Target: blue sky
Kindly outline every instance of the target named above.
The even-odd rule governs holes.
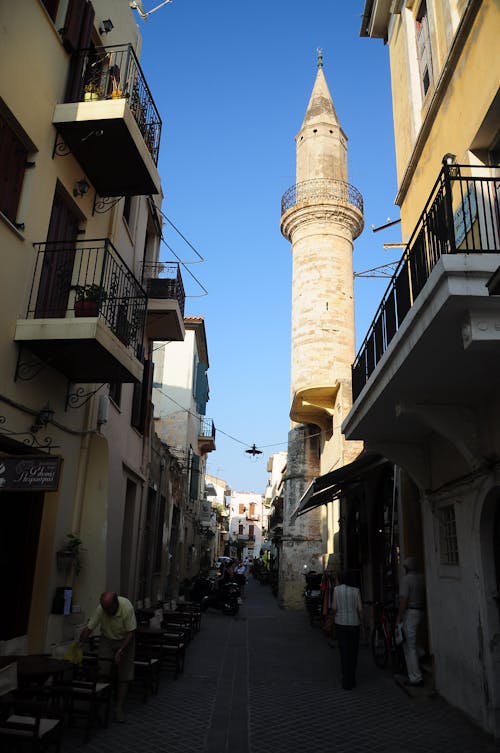
[[[358,37],[364,0],[255,0],[251,4],[235,0],[176,0],[152,14],[145,23],[136,17],[143,36],[141,64],[163,121],[159,166],[165,195],[163,211],[204,258],[204,262],[187,266],[208,292],[206,296],[186,270],[182,271],[187,294],[185,315],[204,316],[208,343],[210,396],[206,415],[215,421],[217,450],[209,455],[208,472],[225,479],[234,490],[263,492],[267,481],[266,462],[269,454],[286,449],[289,425],[291,249],[279,230],[281,196],[295,181],[295,136],[301,125],[316,75],[316,49],[323,48],[324,70],[340,122],[349,139],[349,181],[364,195],[366,228],[355,244],[353,263],[357,273],[397,259],[401,253],[383,249],[383,243],[399,241],[399,227],[374,234],[370,228],[400,217],[394,202],[396,187],[388,51],[381,41]],[[355,284],[357,348],[362,343],[388,281],[359,276]],[[197,257],[168,224],[164,238],[184,262],[197,261]],[[254,443],[264,452],[255,461],[244,451]],[[146,11],[158,4],[159,0],[142,0]],[[162,259],[172,259],[171,253],[163,246]]]

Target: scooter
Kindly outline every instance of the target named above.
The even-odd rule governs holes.
[[[241,593],[239,585],[232,581],[217,586],[213,585],[209,593],[203,596],[201,600],[201,610],[204,611],[209,607],[221,610],[226,614],[234,616],[238,613],[241,599]]]

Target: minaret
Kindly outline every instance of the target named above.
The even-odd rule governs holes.
[[[323,570],[329,555],[334,553],[334,536],[338,528],[338,512],[333,503],[308,513],[294,521],[291,516],[312,478],[351,462],[361,450],[360,444],[346,442],[341,432],[341,423],[351,407],[351,368],[355,355],[355,342],[352,257],[353,241],[363,230],[363,203],[360,193],[348,183],[347,156],[347,138],[340,125],[324,75],[322,53],[318,50],[318,68],[316,78],[302,126],[296,138],[296,183],[282,197],[281,233],[292,243],[291,410],[292,427],[289,434],[287,471],[284,490],[283,545],[280,566],[280,599],[286,607],[302,607],[303,572],[309,569]]]

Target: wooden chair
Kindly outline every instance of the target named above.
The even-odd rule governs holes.
[[[99,725],[105,728],[108,727],[112,694],[112,682],[102,681],[99,676],[99,662],[96,656],[84,656],[81,665],[75,668],[74,675],[70,682],[53,686],[52,693],[56,705],[69,725],[76,725],[79,721],[83,721],[83,742],[88,742],[92,729]]]
[[[5,698],[1,701],[0,722],[0,750],[4,753],[16,753],[25,752],[40,753],[52,748],[58,753],[60,750],[63,727],[62,720],[59,715],[49,708],[47,702],[27,701],[13,697],[9,699]]]
[[[150,693],[156,695],[159,689],[160,675],[162,656],[162,645],[156,636],[154,640],[141,640],[141,636],[137,634],[134,664],[135,674],[132,687],[139,686],[142,690],[142,701],[146,702]]]
[[[167,629],[162,629],[161,631],[149,633],[140,633],[140,630],[136,635],[136,652],[138,644],[144,650],[153,650],[159,653],[155,654],[159,659],[161,668],[173,669],[174,679],[177,679],[178,675],[183,672],[185,661],[185,648],[186,644],[182,628],[171,632]]]
[[[201,616],[202,614],[200,604],[193,602],[186,602],[177,604],[177,611],[182,614],[189,615],[192,621],[195,632],[199,632],[201,628]]]

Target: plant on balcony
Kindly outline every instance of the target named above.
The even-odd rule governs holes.
[[[102,99],[104,96],[104,89],[100,86],[93,83],[88,83],[85,87],[84,100],[87,101]]]
[[[99,312],[99,308],[105,300],[107,296],[106,290],[98,284],[93,283],[85,285],[77,285],[73,286],[75,293],[75,298],[74,311],[76,317],[82,317],[97,316]]]

